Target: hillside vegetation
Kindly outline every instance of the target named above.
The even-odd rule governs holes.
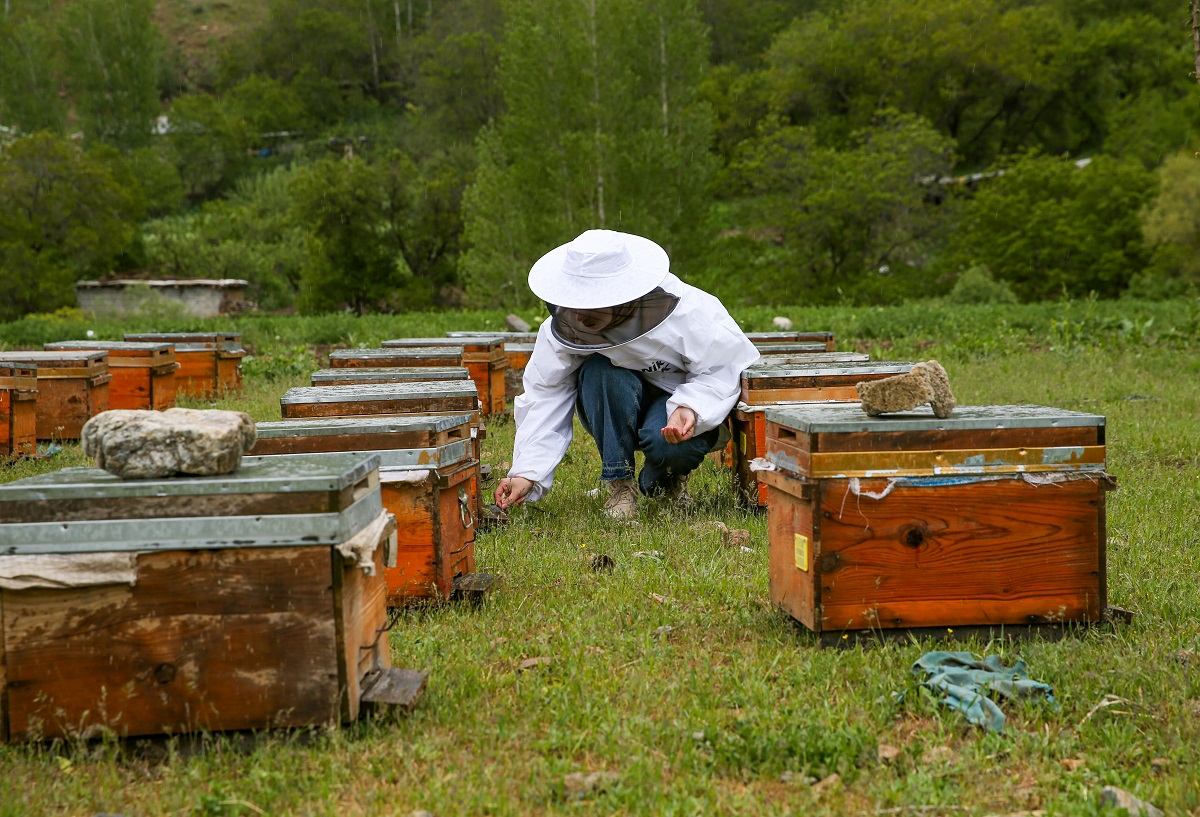
[[[0,321],[71,305],[73,281],[111,274],[246,278],[262,310],[393,312],[472,306],[503,309],[534,306],[523,279],[533,259],[589,227],[605,227],[645,234],[668,248],[678,274],[736,304],[803,303],[883,304],[945,296],[956,302],[1008,302],[1079,296],[1161,298],[1195,293],[1200,276],[1199,165],[1195,160],[1200,104],[1185,4],[1172,0],[1133,4],[1095,0],[903,0],[883,6],[863,0],[600,0],[589,4],[536,0],[265,0],[61,0],[6,0],[0,12],[0,191],[0,263],[10,296],[0,306]]]

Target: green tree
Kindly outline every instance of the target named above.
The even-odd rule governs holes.
[[[0,266],[6,274],[5,298],[0,303],[0,320],[13,319],[31,311],[49,311],[73,301],[73,281],[89,276],[107,273],[132,240],[136,223],[144,214],[136,185],[111,164],[50,133],[45,132],[15,141],[8,150],[0,153],[0,199],[6,203],[0,210]]]
[[[501,83],[507,111],[478,141],[479,166],[473,188],[464,200],[467,248],[461,267],[470,298],[478,304],[529,303],[533,299],[523,282],[526,271],[541,253],[589,228],[604,227],[639,233],[663,243],[681,271],[703,243],[708,187],[714,170],[712,110],[696,96],[706,63],[707,45],[704,27],[692,2],[609,0],[563,3],[552,0],[513,0],[509,8],[509,25],[501,56]]]
[[[822,146],[814,130],[769,121],[757,138],[746,143],[731,166],[731,180],[745,196],[739,207],[744,230],[775,237],[791,254],[787,272],[760,282],[768,288],[783,286],[821,300],[849,297],[852,291],[898,263],[913,266],[923,264],[923,242],[940,224],[944,212],[930,201],[931,184],[949,170],[953,162],[953,143],[918,117],[893,111],[880,114],[871,126],[853,133],[845,149]]]
[[[1200,290],[1200,160],[1189,154],[1178,154],[1169,158],[1159,170],[1160,194],[1143,213],[1142,222],[1146,240],[1154,248],[1154,260],[1146,278],[1138,281],[1137,289],[1143,294],[1183,294]]]
[[[91,138],[123,147],[140,147],[150,141],[154,122],[160,111],[157,87],[159,56],[164,47],[163,39],[152,19],[154,8],[152,0],[72,0],[63,8],[60,28],[68,75],[68,84],[86,134]]]
[[[58,81],[56,75],[56,55],[52,35],[41,20],[33,17],[24,17],[0,22],[0,124],[12,126],[27,134],[43,130],[61,131],[65,119],[66,107],[58,92]]]
[[[962,220],[950,239],[943,263],[959,269],[985,263],[999,280],[1008,282],[1022,300],[1036,300],[1066,294],[1082,296],[1094,291],[1102,297],[1117,297],[1133,275],[1146,267],[1150,252],[1144,241],[1138,213],[1154,194],[1155,176],[1135,161],[1100,157],[1086,164],[1033,153],[1010,158],[1003,174],[984,182],[964,209]]]

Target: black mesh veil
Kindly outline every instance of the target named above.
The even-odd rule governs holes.
[[[551,317],[553,333],[564,345],[581,350],[594,351],[624,344],[649,332],[669,316],[678,302],[678,298],[659,287],[636,300],[615,306],[596,309],[574,309],[547,304]]]

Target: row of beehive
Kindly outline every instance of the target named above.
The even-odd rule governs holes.
[[[127,335],[125,342],[65,341],[46,344],[43,351],[0,351],[0,460],[35,454],[37,440],[77,440],[85,421],[107,409],[165,409],[174,405],[177,392],[207,398],[241,388],[241,360],[245,353],[238,335],[188,334],[161,334],[157,335]]]

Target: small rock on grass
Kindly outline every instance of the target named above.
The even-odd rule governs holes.
[[[551,663],[552,659],[548,657],[533,657],[521,661],[517,668],[522,671],[528,671]]]
[[[877,756],[880,761],[884,763],[892,763],[898,758],[901,753],[900,748],[886,743],[880,743],[877,747]]]
[[[1106,786],[1101,790],[1100,801],[1102,805],[1112,805],[1126,812],[1134,817],[1141,815],[1145,817],[1163,817],[1164,811],[1128,792],[1113,786]]]
[[[779,780],[782,783],[792,785],[811,785],[817,782],[817,778],[811,776],[803,773],[788,770],[780,773]]]
[[[583,799],[589,796],[603,792],[610,786],[618,782],[620,778],[619,773],[608,771],[597,771],[593,772],[580,772],[570,773],[564,776],[563,781],[564,790],[568,798],[577,799]]]
[[[609,556],[605,554],[597,554],[590,558],[591,569],[596,572],[611,572],[615,566],[615,561]]]
[[[839,774],[833,773],[822,779],[812,785],[812,791],[819,796],[833,790],[840,785],[841,779]]]
[[[948,763],[953,757],[954,752],[950,747],[944,746],[937,746],[929,749],[922,754],[921,759],[922,763],[930,765],[938,763]]]

